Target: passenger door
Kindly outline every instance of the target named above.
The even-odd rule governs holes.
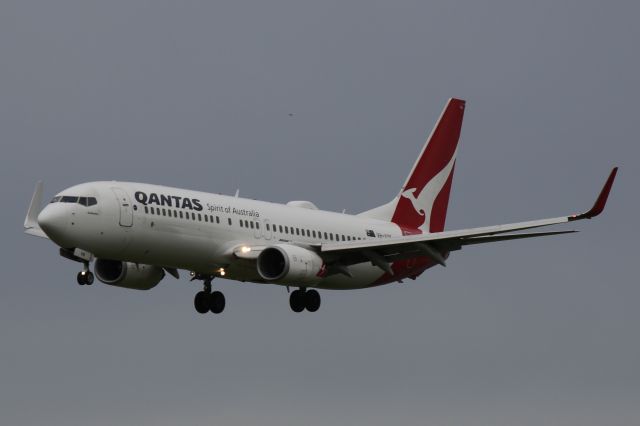
[[[120,226],[127,227],[131,227],[133,224],[133,209],[128,195],[123,189],[119,188],[112,188],[113,191],[118,201],[119,209],[119,222]]]

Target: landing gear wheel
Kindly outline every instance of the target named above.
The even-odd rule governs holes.
[[[194,306],[196,311],[201,314],[206,314],[209,310],[209,304],[210,294],[206,292],[202,291],[196,294],[194,300]]]
[[[226,304],[225,296],[220,291],[215,291],[210,295],[209,302],[209,308],[212,313],[217,314],[221,313],[224,309]]]
[[[305,293],[301,290],[294,290],[290,295],[290,306],[293,311],[297,313],[302,312],[305,308]]]
[[[305,294],[305,305],[306,309],[310,312],[316,312],[319,308],[321,303],[321,299],[319,293],[315,290],[308,290]]]
[[[77,281],[79,285],[89,285],[93,284],[94,280],[94,276],[92,272],[88,271],[82,271],[78,273],[77,277]]]

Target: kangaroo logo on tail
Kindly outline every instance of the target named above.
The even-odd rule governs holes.
[[[449,198],[455,166],[458,141],[460,135],[465,106],[465,101],[459,99],[451,98],[447,103],[439,119],[426,142],[400,192],[391,202],[362,213],[361,215],[377,219],[390,221],[398,225],[404,234],[428,233],[441,232],[444,228]]]
[[[408,199],[412,203],[413,207],[416,211],[418,213],[422,216],[426,215],[425,214],[425,211],[420,207],[422,203],[416,198],[414,194],[416,190],[416,188],[412,188],[410,189],[405,191],[401,193],[401,196]]]
[[[406,233],[414,233],[418,231],[423,233],[443,231],[457,152],[457,146],[461,130],[465,101],[451,98],[445,107],[441,116],[433,130],[403,187],[399,195],[396,199],[391,221],[399,225]]]
[[[401,197],[409,201],[417,214],[423,218],[420,224],[413,225],[424,233],[429,232],[438,232],[442,230],[436,231],[436,221],[445,219],[439,217],[446,213],[446,204],[444,213],[440,210],[443,208],[436,203],[437,197],[446,190],[446,198],[448,199],[452,175],[455,163],[455,152],[449,163],[435,176],[427,183],[420,193],[416,196],[416,188],[411,188],[402,192]]]

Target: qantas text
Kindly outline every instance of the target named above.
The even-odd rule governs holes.
[[[200,200],[192,198],[152,193],[147,194],[144,192],[139,191],[135,193],[135,200],[145,206],[149,204],[154,205],[171,207],[187,209],[197,211],[202,211],[203,207]]]

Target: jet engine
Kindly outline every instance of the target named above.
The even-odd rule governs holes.
[[[289,283],[298,285],[306,283],[318,282],[322,277],[322,273],[324,270],[324,263],[322,259],[319,255],[312,251],[298,246],[286,244],[280,244],[267,247],[260,254],[257,259],[257,269],[260,276],[267,281],[278,281],[284,283]]]
[[[94,267],[95,276],[103,283],[119,287],[140,290],[148,290],[156,286],[164,277],[165,273],[163,269],[156,266],[105,259],[96,259]]]

